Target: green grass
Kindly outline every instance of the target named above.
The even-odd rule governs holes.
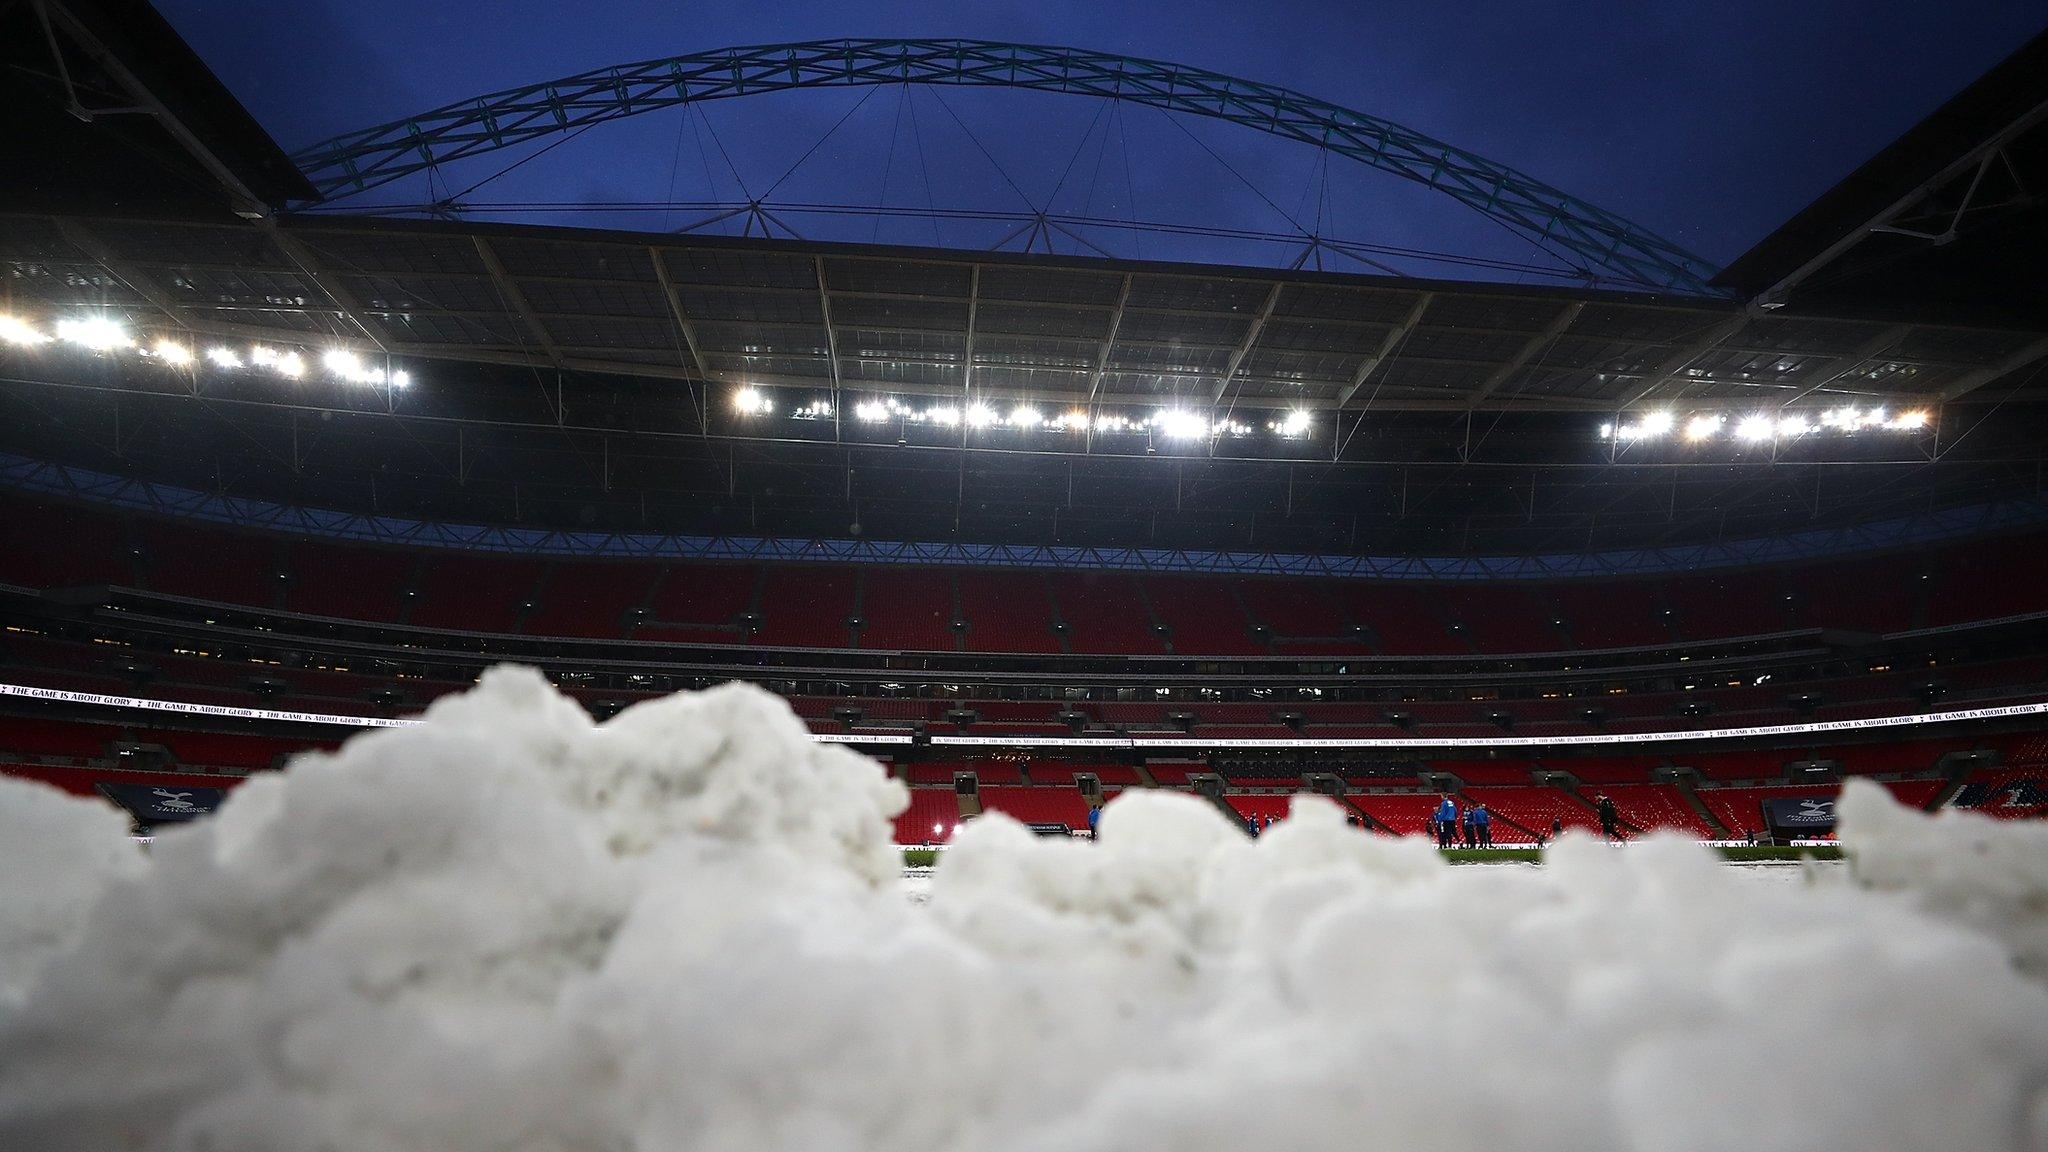
[[[1741,863],[1772,862],[1793,862],[1808,858],[1826,861],[1843,859],[1840,847],[1735,846],[1716,849],[1727,861]],[[1531,847],[1484,849],[1453,849],[1443,854],[1450,862],[1459,864],[1520,862],[1525,863],[1541,863],[1541,850]],[[915,868],[929,868],[936,864],[940,852],[931,848],[905,848],[903,852],[904,866]]]

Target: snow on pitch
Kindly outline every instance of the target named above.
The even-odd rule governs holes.
[[[116,850],[122,821],[101,807],[10,780],[0,786],[0,1147],[51,1152],[151,1149],[221,1152],[655,1152],[672,1149],[1558,1149],[2048,1148],[2048,829],[1901,811],[1876,786],[1850,785],[1840,805],[1855,865],[1808,886],[1746,884],[1696,845],[1669,839],[1618,852],[1568,836],[1539,868],[1448,868],[1426,845],[1359,834],[1327,802],[1299,799],[1293,818],[1255,842],[1189,796],[1129,791],[1106,811],[1100,844],[1041,840],[999,815],[965,829],[919,907],[902,898],[888,820],[906,797],[871,761],[810,739],[785,704],[744,686],[649,702],[598,726],[531,672],[506,669],[431,709],[423,727],[370,733],[245,785],[214,819],[161,836],[146,862]]]

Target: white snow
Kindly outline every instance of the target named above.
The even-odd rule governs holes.
[[[2039,830],[1898,811],[1874,788],[1844,795],[1844,836],[1857,862],[1805,884],[1755,884],[1692,843],[1657,839],[1620,852],[1567,836],[1540,869],[1449,867],[1425,844],[1363,835],[1317,799],[1256,842],[1187,795],[1128,791],[1105,811],[1100,843],[1040,839],[1000,815],[979,819],[955,840],[921,904],[905,898],[889,831],[905,793],[858,754],[812,743],[785,704],[741,686],[650,702],[597,726],[529,670],[501,669],[412,728],[367,734],[240,789],[215,818],[161,835],[144,865],[109,857],[120,823],[15,787],[0,796],[0,1147],[55,1152],[142,1149],[188,1152],[657,1152],[670,1149],[1559,1149],[2048,1149],[2048,990],[2027,975],[2045,924]],[[62,891],[13,879],[61,874]]]

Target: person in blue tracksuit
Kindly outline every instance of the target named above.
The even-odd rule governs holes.
[[[1477,832],[1478,843],[1480,847],[1491,848],[1490,821],[1490,814],[1484,804],[1474,805],[1470,813],[1471,822]]]
[[[1456,804],[1447,793],[1442,793],[1435,815],[1439,847],[1443,849],[1449,849],[1455,846],[1458,829],[1458,810]]]

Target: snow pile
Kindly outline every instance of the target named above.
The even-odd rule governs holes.
[[[1853,848],[1850,861],[1857,880],[1868,887],[1907,893],[1919,907],[1936,916],[1971,926],[2002,940],[2025,971],[2048,976],[2048,823],[1999,820],[1952,808],[1929,818],[1898,805],[1881,786],[1864,780],[1846,783],[1836,807],[1844,838]]]
[[[0,1006],[22,999],[43,963],[73,947],[96,895],[115,880],[134,878],[143,871],[144,862],[127,839],[129,820],[108,804],[66,794],[41,784],[0,776]]]
[[[58,950],[0,1010],[0,1148],[241,1152],[657,1152],[669,1149],[1388,1149],[1805,1148],[1820,1140],[1862,1148],[2048,1148],[2048,991],[2017,971],[2001,919],[1998,872],[2033,867],[1998,848],[1958,861],[1938,841],[1999,843],[2007,833],[1848,806],[1859,868],[1982,873],[1894,893],[1854,885],[1744,885],[1700,846],[1671,839],[1620,852],[1567,836],[1542,868],[1450,868],[1423,844],[1360,834],[1326,801],[1298,800],[1294,818],[1253,842],[1198,799],[1129,792],[1105,813],[1100,844],[1043,840],[993,815],[963,831],[920,907],[898,892],[888,820],[906,798],[870,761],[811,741],[783,703],[743,687],[647,703],[597,726],[530,672],[503,670],[413,728],[372,733],[240,789],[218,817],[162,836],[144,869],[79,868],[81,923],[34,930]],[[0,876],[84,853],[114,832],[79,825],[44,837],[0,837]],[[0,919],[40,916],[10,884]],[[1926,865],[1884,854],[1910,841]]]

